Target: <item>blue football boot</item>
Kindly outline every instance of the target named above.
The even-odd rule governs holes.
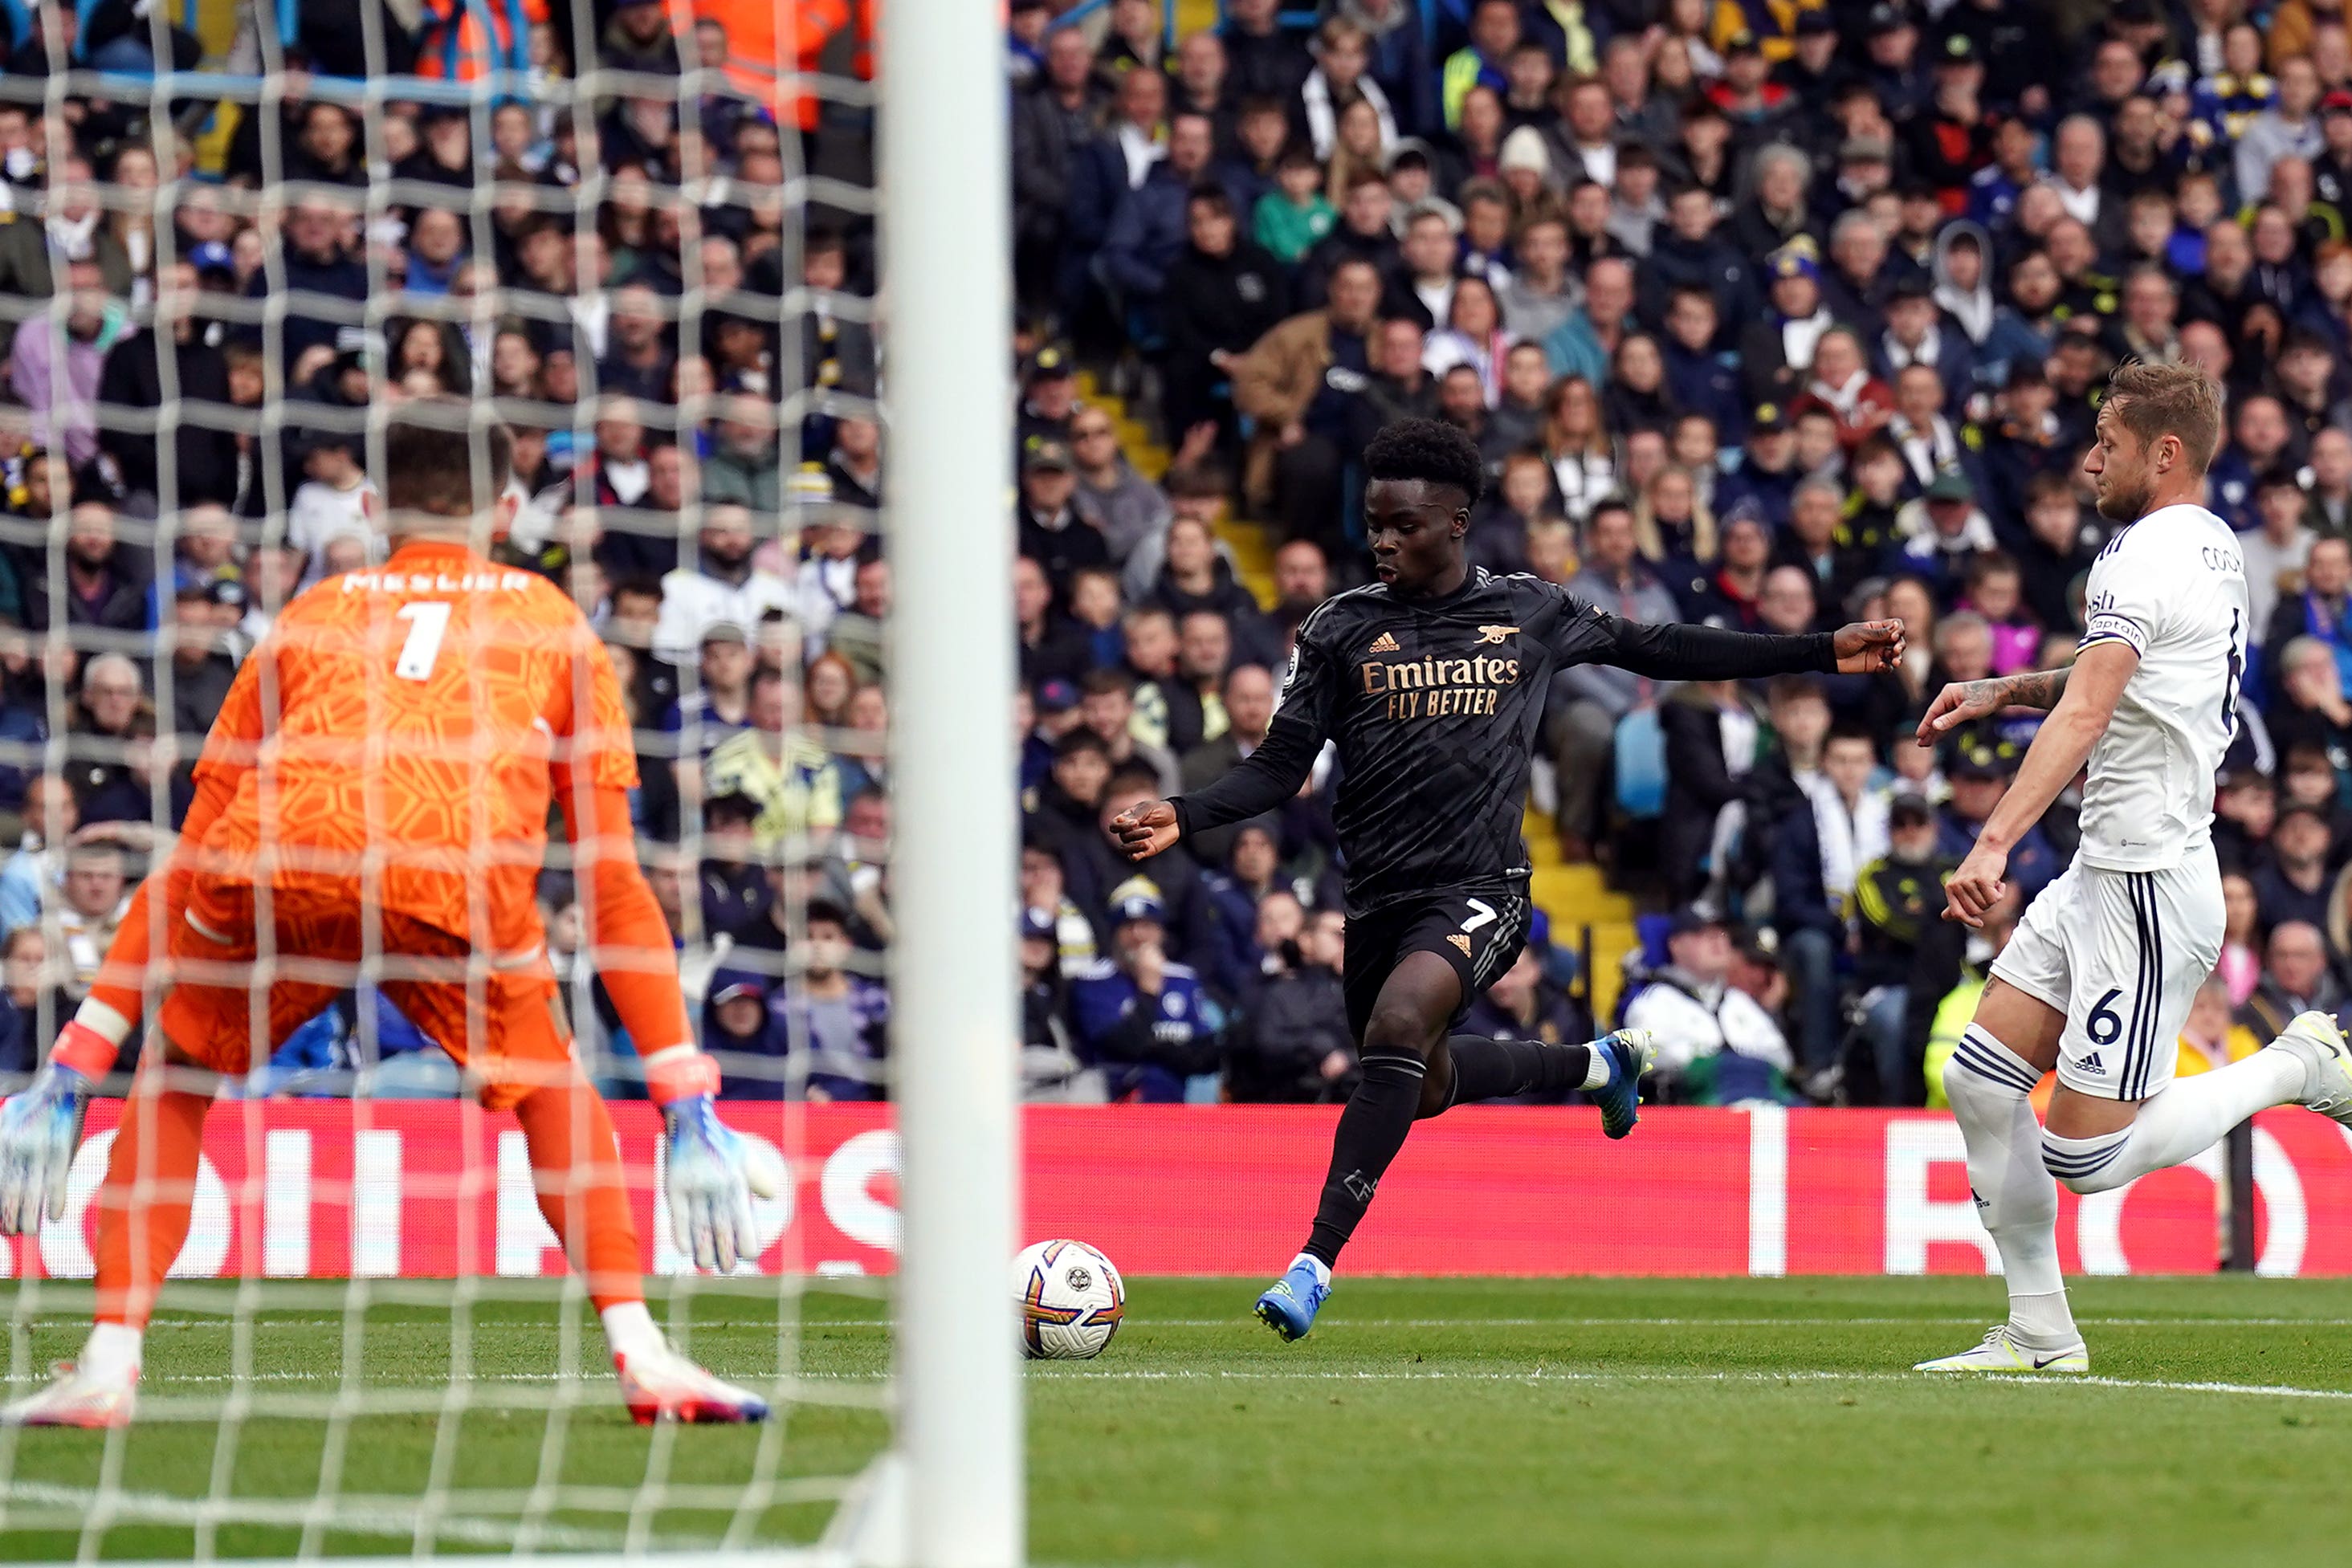
[[[1286,1342],[1294,1342],[1306,1336],[1330,1289],[1321,1279],[1312,1260],[1302,1255],[1288,1270],[1256,1300],[1255,1314]]]
[[[1602,1055],[1610,1066],[1611,1079],[1606,1085],[1590,1093],[1601,1111],[1604,1134],[1611,1139],[1622,1139],[1633,1130],[1638,1119],[1639,1081],[1654,1061],[1656,1051],[1654,1030],[1637,1029],[1618,1030],[1591,1044],[1592,1051]]]

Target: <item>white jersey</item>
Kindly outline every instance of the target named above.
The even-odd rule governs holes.
[[[2109,640],[2128,643],[2141,657],[2106,728],[2091,751],[2082,811],[2080,859],[2110,871],[2147,872],[2173,867],[2210,843],[2215,776],[2232,736],[2252,622],[2241,545],[2228,526],[2202,506],[2177,505],[2158,509],[2117,533],[2096,559],[2087,578],[2084,648]]]

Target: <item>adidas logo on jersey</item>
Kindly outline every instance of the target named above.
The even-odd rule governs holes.
[[[1400,646],[1392,634],[1383,631],[1371,643],[1368,651],[1372,653],[1395,653],[1400,651]]]
[[[1468,936],[1460,933],[1453,933],[1448,935],[1447,940],[1467,956],[1471,955],[1471,943]]]
[[[2103,1073],[2105,1070],[2097,1051],[2093,1051],[2084,1057],[2078,1065],[2078,1071],[2092,1073]]]

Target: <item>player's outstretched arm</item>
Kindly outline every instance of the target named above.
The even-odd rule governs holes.
[[[1129,858],[1139,861],[1164,852],[1183,836],[1258,816],[1291,800],[1308,779],[1323,739],[1318,728],[1302,720],[1277,716],[1265,741],[1246,758],[1201,790],[1168,800],[1150,801],[1129,809],[1111,822],[1112,831]]]
[[[2041,672],[2021,672],[2011,675],[1948,685],[1937,695],[1917,726],[1917,745],[1928,747],[1958,726],[2016,706],[2047,711],[2056,706],[2066,688],[2071,669]]]
[[[596,971],[631,1039],[637,1042],[650,1097],[664,1115],[668,1139],[664,1175],[676,1242],[701,1268],[727,1273],[759,1251],[751,1212],[751,1196],[774,1197],[782,1175],[716,1116],[714,1102],[721,1083],[718,1065],[697,1043],[688,1017],[668,926],[637,862],[625,789],[607,786],[590,789],[585,803],[567,790],[562,794],[568,836],[590,894],[592,956]]]
[[[1807,673],[1869,674],[1893,668],[1904,655],[1906,641],[1902,622],[1890,620],[1852,623],[1832,633],[1785,635],[1738,632],[1700,624],[1634,622],[1591,610],[1586,617],[1605,639],[1602,648],[1582,655],[1654,680],[1735,680]]]
[[[1976,928],[2001,892],[2008,852],[2083,768],[2141,658],[2134,644],[2117,638],[2096,641],[2083,650],[2054,707],[2036,733],[2013,783],[1979,831],[1976,844],[1948,881],[1947,917]]]
[[[1337,599],[1316,610],[1297,630],[1291,663],[1266,738],[1249,757],[1202,789],[1168,800],[1148,802],[1121,814],[1110,827],[1129,859],[1142,860],[1164,852],[1183,836],[1258,816],[1294,798],[1308,779],[1337,711],[1341,665],[1328,651],[1326,630]]]

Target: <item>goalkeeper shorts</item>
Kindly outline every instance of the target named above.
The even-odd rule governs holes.
[[[299,1027],[362,980],[362,970],[404,1015],[461,1066],[486,1108],[503,1111],[542,1084],[569,1082],[575,1071],[559,989],[542,944],[524,955],[482,959],[466,939],[394,911],[378,910],[373,948],[366,946],[358,882],[274,889],[268,909],[273,934],[266,963],[257,936],[257,897],[251,883],[198,874],[169,934],[171,987],[158,1016],[164,1037],[192,1061],[226,1074],[246,1074],[258,1051],[263,1061]]]

